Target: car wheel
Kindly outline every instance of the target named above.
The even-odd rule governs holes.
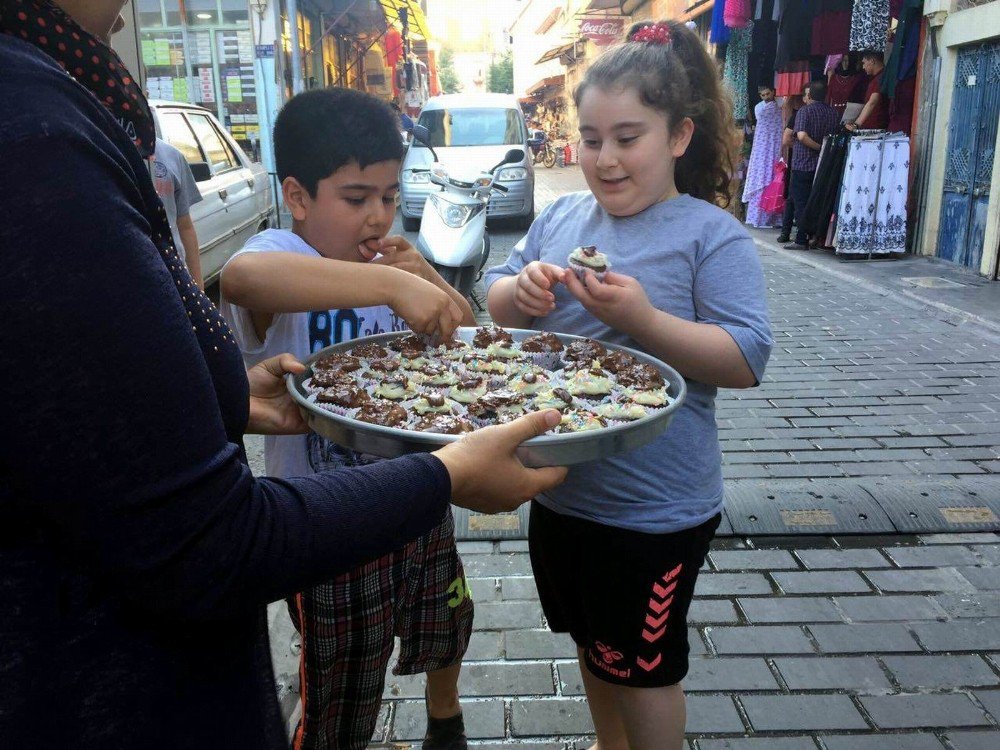
[[[409,217],[403,216],[402,223],[404,231],[411,232],[419,232],[421,221],[420,217]]]

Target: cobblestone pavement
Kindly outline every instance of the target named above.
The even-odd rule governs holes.
[[[875,536],[719,537],[700,577],[690,615],[691,670],[687,678],[689,750],[841,750],[985,750],[1000,747],[1000,536],[992,533]],[[914,493],[936,481],[974,479],[992,500],[1000,497],[1000,349],[996,335],[938,308],[854,282],[765,246],[761,250],[777,342],[764,385],[754,390],[721,393],[717,409],[730,487],[809,482],[812,488],[842,488],[876,480]],[[517,747],[548,750],[588,748],[592,729],[571,641],[548,632],[539,605],[524,540],[460,543],[477,608],[475,630],[460,681],[468,729],[476,748]],[[377,746],[417,747],[424,728],[421,681],[389,675]],[[296,687],[293,631],[277,605],[271,611],[273,652],[286,714],[294,708]],[[579,171],[572,167],[538,172],[538,206],[565,191],[584,187]],[[519,235],[499,227],[493,232],[495,261],[502,260]]]

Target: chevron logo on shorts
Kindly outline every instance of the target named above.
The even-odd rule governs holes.
[[[641,636],[647,643],[654,643],[664,636],[666,629],[666,625],[669,615],[669,607],[673,600],[672,594],[677,585],[677,578],[682,570],[683,564],[680,564],[673,569],[664,574],[661,580],[665,585],[655,581],[652,587],[653,596],[649,599],[648,607],[651,612],[647,614]],[[653,661],[658,664],[659,654],[658,658]]]
[[[641,657],[636,657],[637,665],[645,671],[649,672],[656,668],[660,663],[662,659],[662,655],[658,653],[653,660],[648,662]]]

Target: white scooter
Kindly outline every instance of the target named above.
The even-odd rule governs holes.
[[[426,127],[418,125],[413,128],[413,138],[429,148],[434,161],[429,170],[414,169],[414,172],[429,171],[431,183],[441,187],[441,191],[429,194],[425,202],[416,248],[445,280],[464,296],[470,296],[489,255],[490,241],[486,229],[487,208],[492,191],[508,192],[508,187],[494,181],[497,170],[505,164],[521,162],[524,158],[524,149],[510,149],[501,162],[489,170],[475,175],[450,174],[448,169],[439,162]]]

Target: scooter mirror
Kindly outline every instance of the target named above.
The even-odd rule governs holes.
[[[520,162],[524,159],[525,153],[523,149],[514,148],[509,150],[506,154],[502,163],[504,164]]]
[[[412,134],[415,140],[426,145],[430,145],[430,134],[426,126],[417,124],[412,127]]]

